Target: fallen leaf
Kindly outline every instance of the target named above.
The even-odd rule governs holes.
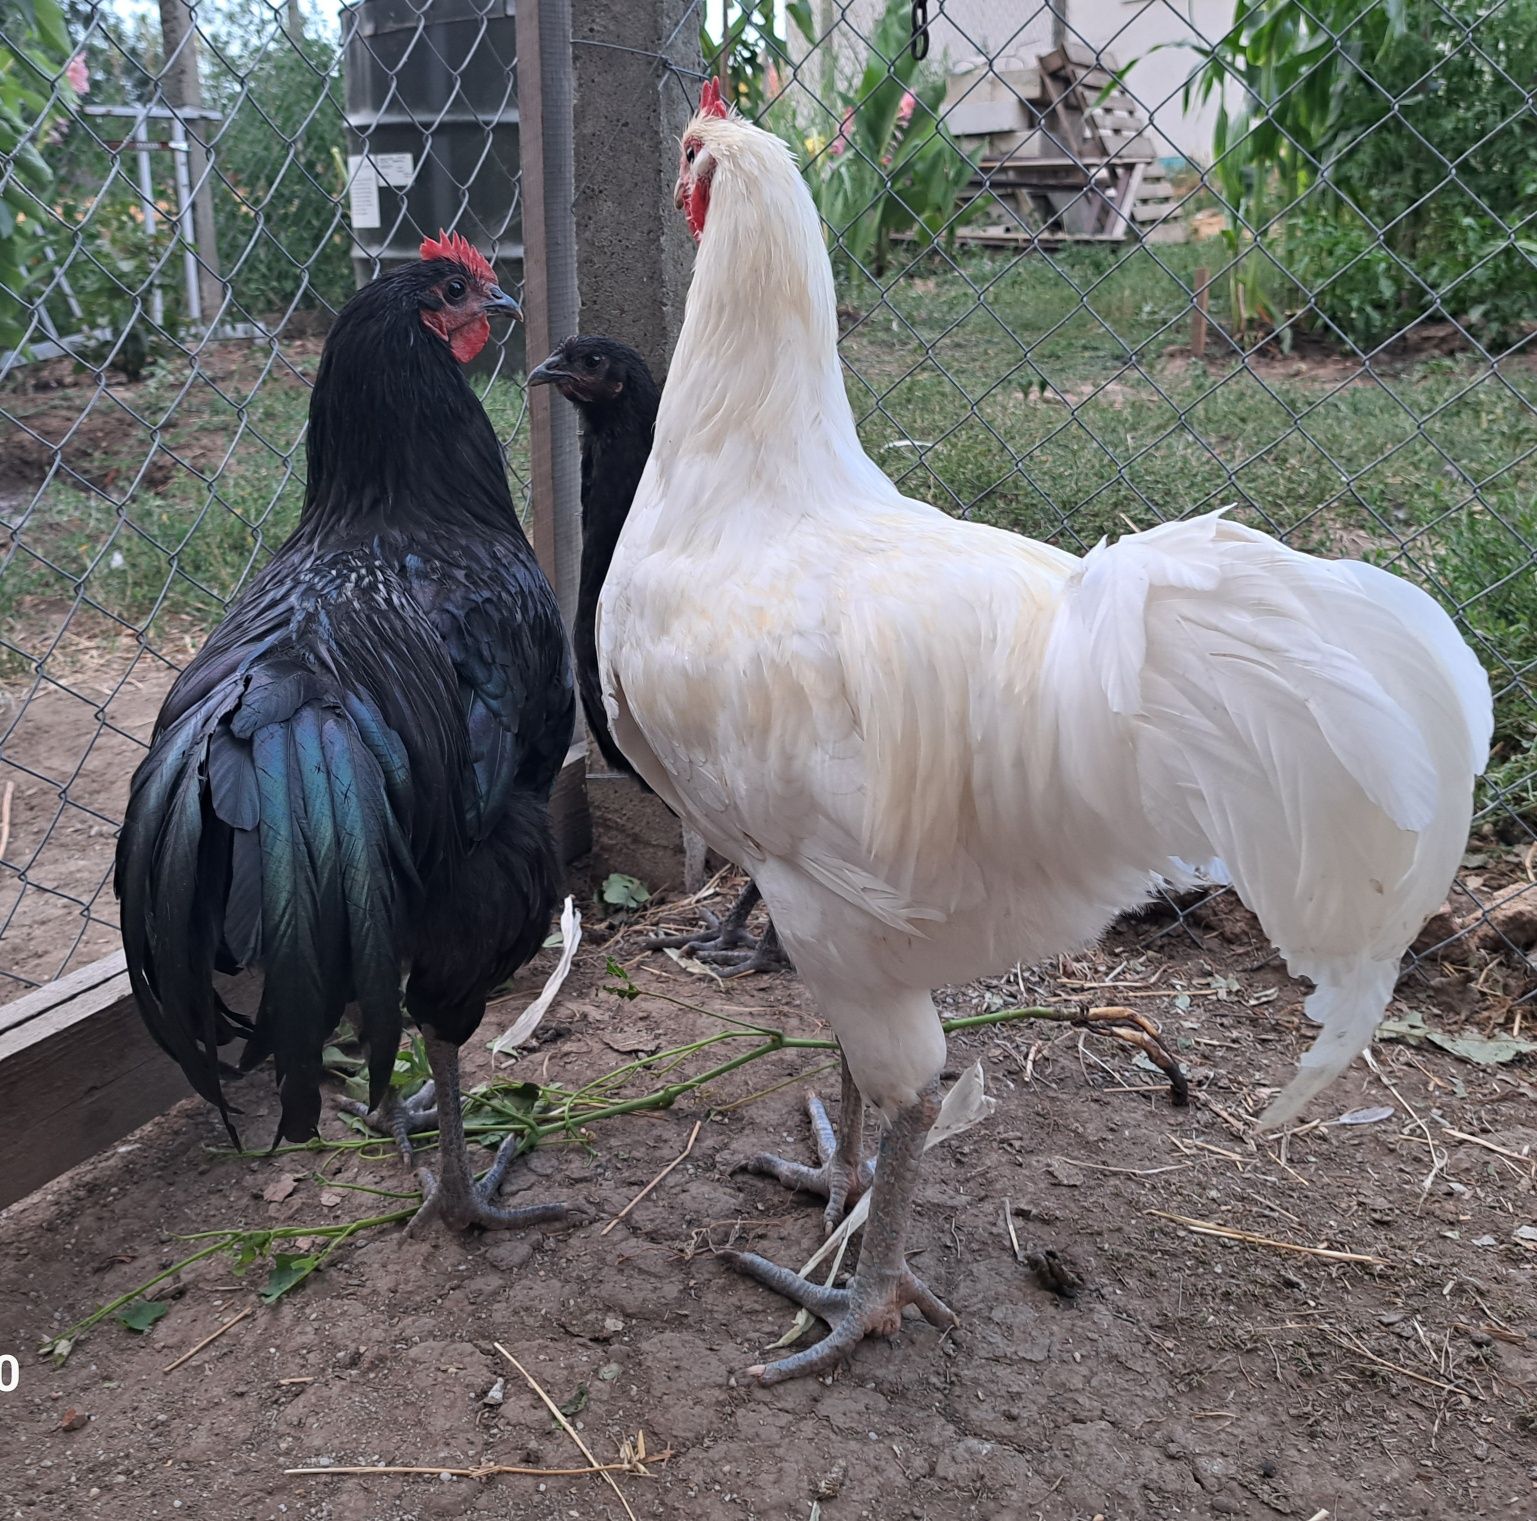
[[[163,1302],[146,1300],[141,1298],[133,1301],[119,1309],[115,1317],[129,1330],[141,1334],[146,1332],[168,1313],[169,1306]]]
[[[604,881],[601,891],[602,900],[607,904],[625,910],[638,909],[650,900],[651,894],[640,880],[628,874],[612,873]]]
[[[339,1205],[342,1201],[343,1196],[341,1192],[330,1189],[322,1189],[319,1195],[319,1201],[322,1206],[328,1208],[333,1208]]]
[[[600,1040],[611,1049],[619,1053],[629,1055],[650,1054],[660,1049],[661,1043],[660,1038],[647,1032],[620,1030],[600,1033]]]
[[[298,1183],[298,1178],[290,1175],[280,1178],[267,1186],[263,1191],[262,1196],[264,1200],[270,1203],[278,1203],[284,1201],[294,1193]]]
[[[1382,1038],[1400,1040],[1410,1044],[1420,1044],[1427,1041],[1462,1059],[1482,1065],[1504,1064],[1524,1055],[1537,1053],[1537,1041],[1506,1037],[1484,1037],[1468,1034],[1454,1035],[1429,1027],[1421,1011],[1413,1010],[1402,1017],[1383,1021],[1378,1030]]]
[[[272,1304],[289,1292],[306,1278],[318,1264],[319,1258],[313,1255],[300,1255],[289,1253],[275,1253],[274,1264],[260,1293],[263,1303]]]
[[[682,970],[692,975],[713,978],[718,983],[723,981],[719,973],[712,967],[695,957],[690,956],[675,947],[669,947],[664,951],[668,958]]]

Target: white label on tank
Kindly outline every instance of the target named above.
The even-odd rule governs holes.
[[[354,229],[377,229],[381,227],[379,180],[373,161],[366,161],[362,155],[348,155],[350,218]]]
[[[370,156],[381,184],[395,188],[404,188],[410,185],[414,174],[414,157],[410,152],[374,154]]]

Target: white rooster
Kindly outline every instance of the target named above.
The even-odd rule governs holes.
[[[939,1326],[955,1317],[906,1267],[903,1244],[925,1137],[937,1113],[945,1044],[930,989],[1080,948],[1187,862],[1217,862],[1298,975],[1315,983],[1306,1008],[1324,1030],[1265,1119],[1289,1119],[1368,1045],[1413,936],[1446,895],[1468,835],[1474,781],[1484,764],[1493,721],[1488,679],[1446,614],[1417,587],[1361,562],[1322,562],[1214,513],[1128,536],[1080,557],[907,500],[862,451],[839,365],[833,279],[813,199],[780,140],[726,113],[711,85],[684,138],[676,198],[700,246],[684,325],[657,421],[655,445],[601,594],[598,643],[614,737],[648,783],[719,852],[752,873],[798,971],[839,1040],[855,1084],[885,1118],[866,1240],[847,1290],[815,1285],[750,1253],[733,1264],[814,1312],[833,1328],[815,1347],[753,1371],[764,1383],[830,1368],[870,1333],[891,1335],[909,1302]],[[846,1109],[843,1144],[820,1172],[829,1194],[843,1191],[859,1161],[856,1117]]]

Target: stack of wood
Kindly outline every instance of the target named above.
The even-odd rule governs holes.
[[[1078,241],[1121,242],[1129,238],[1182,243],[1187,235],[1174,192],[1156,153],[1147,117],[1135,100],[1116,85],[1114,60],[1076,43],[1039,56],[1034,67],[1010,66],[1005,59],[957,73],[949,80],[944,117],[947,127],[978,165],[965,199],[984,205],[956,231],[957,241],[999,247],[1018,247]]]

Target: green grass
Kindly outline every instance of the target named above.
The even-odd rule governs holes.
[[[1492,676],[1498,733],[1485,793],[1499,822],[1520,831],[1512,813],[1537,820],[1537,365],[1524,358],[1496,367],[1472,357],[1380,357],[1368,373],[1349,355],[1266,353],[1248,362],[1220,336],[1225,315],[1215,287],[1206,364],[1188,359],[1190,287],[1197,264],[1217,262],[1208,249],[1165,246],[1123,253],[1069,248],[1057,260],[967,257],[959,275],[932,259],[883,292],[868,286],[841,292],[847,323],[843,351],[865,446],[909,494],[970,516],[1082,551],[1102,536],[1221,506],[1309,551],[1366,557],[1420,582],[1453,612]]]
[[[0,560],[0,613],[15,647],[0,649],[0,674],[11,675],[45,654],[64,608],[82,604],[155,642],[168,621],[212,628],[238,590],[293,528],[302,501],[305,463],[302,439],[310,393],[304,372],[276,366],[263,376],[257,361],[254,374],[188,385],[186,370],[165,362],[141,382],[96,397],[89,412],[105,442],[64,448],[70,467],[42,486],[9,493],[26,515],[18,527],[12,506],[10,543]],[[523,496],[528,470],[521,385],[500,380],[478,388],[507,451],[516,495]],[[0,397],[1,404],[51,440],[60,437],[64,420],[79,412],[92,393],[75,390],[61,403],[45,393],[42,406],[27,395]],[[82,474],[100,487],[94,491],[79,479]],[[99,630],[100,618],[83,620]]]
[[[1212,332],[1204,365],[1187,358],[1192,272],[1220,258],[1208,245],[1137,250],[1068,249],[1055,259],[967,255],[958,272],[932,257],[887,288],[844,289],[849,386],[867,448],[910,495],[1078,550],[1102,536],[1220,505],[1317,553],[1363,555],[1419,580],[1454,611],[1495,680],[1499,724],[1488,792],[1528,819],[1537,817],[1537,539],[1537,367],[1523,358],[1496,368],[1469,357],[1383,357],[1368,375],[1346,355],[1265,355],[1246,363],[1223,340],[1225,282],[1213,287]],[[118,466],[112,501],[55,481],[29,516],[0,570],[0,619],[25,631],[27,608],[86,599],[152,638],[167,617],[207,625],[294,520],[302,488],[302,425],[309,393],[301,378],[254,353],[242,372],[180,394],[187,376],[170,365],[118,393],[201,473],[177,469],[128,489],[144,462],[150,434],[130,418],[119,431],[121,460],[92,456],[93,479]],[[520,389],[498,381],[486,399],[518,476],[528,475]],[[0,403],[25,415],[30,397],[6,394]]]

